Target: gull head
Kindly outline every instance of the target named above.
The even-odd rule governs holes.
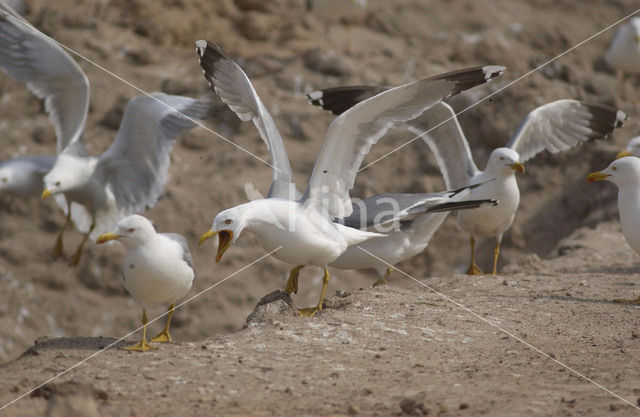
[[[199,241],[199,246],[211,237],[218,236],[218,247],[216,257],[216,264],[220,261],[224,253],[229,247],[233,243],[237,240],[247,223],[247,213],[245,209],[245,204],[222,211],[216,215],[213,221],[211,229],[202,235]]]
[[[637,187],[640,186],[640,158],[629,156],[615,160],[604,170],[591,173],[587,176],[587,182],[593,182],[605,180],[615,183],[620,188],[628,185]]]
[[[630,140],[625,149],[621,151],[617,154],[616,159],[619,159],[628,156],[640,156],[640,136],[636,136]]]
[[[492,151],[485,171],[489,172],[496,175],[506,176],[511,175],[515,172],[524,173],[525,169],[523,164],[519,162],[520,156],[516,151],[512,149],[504,147],[500,147]]]
[[[81,186],[85,184],[94,171],[90,168],[92,164],[87,164],[86,158],[80,158],[74,155],[68,155],[63,153],[58,156],[53,167],[43,179],[43,185],[42,200],[52,195],[68,191]]]
[[[121,242],[124,246],[128,248],[136,246],[146,242],[149,237],[156,233],[155,229],[151,222],[145,217],[138,215],[131,215],[120,220],[113,231],[101,235],[97,238],[96,243],[101,244],[108,241],[117,240]]]

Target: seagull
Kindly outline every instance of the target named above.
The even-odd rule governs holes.
[[[617,154],[616,159],[619,159],[626,156],[633,156],[640,157],[640,136],[636,136],[629,141],[625,149],[621,151]]]
[[[614,36],[609,47],[604,56],[605,60],[609,66],[617,72],[621,93],[624,97],[624,83],[626,74],[640,74],[640,17],[633,17],[627,23],[622,24]]]
[[[329,264],[330,267],[346,270],[357,269],[375,269],[380,277],[372,286],[386,285],[394,265],[418,255],[425,250],[434,234],[451,211],[474,209],[498,205],[498,201],[493,199],[475,200],[468,200],[471,190],[480,184],[476,184],[458,190],[435,193],[397,194],[386,193],[373,196],[364,200],[359,204],[354,204],[354,213],[342,221],[347,226],[356,228],[375,227],[380,230],[379,223],[394,225],[386,236],[373,238],[354,246],[349,246],[336,260]],[[389,218],[384,217],[385,212],[394,215]],[[366,213],[366,217],[361,214]]]
[[[604,180],[614,183],[618,186],[618,207],[623,234],[628,244],[636,253],[640,254],[640,200],[638,196],[640,193],[640,159],[634,156],[627,156],[614,161],[604,170],[591,173],[587,177],[587,181],[591,183]],[[640,295],[637,298],[629,300],[615,300],[615,302],[629,304],[640,305]]]
[[[57,151],[61,152],[67,145],[80,137],[85,126],[89,102],[89,84],[86,76],[76,62],[59,46],[28,23],[4,2],[0,2],[0,69],[15,81],[25,83],[28,89],[45,102],[45,109],[54,128],[57,139]],[[0,163],[0,191],[5,191],[12,195],[24,198],[42,193],[42,178],[54,166],[56,155],[31,155],[11,159]],[[67,215],[70,207],[62,195],[55,199]]]
[[[215,217],[209,231],[202,235],[200,243],[216,235],[219,239],[216,262],[244,230],[252,232],[265,250],[274,251],[273,256],[286,263],[299,266],[314,265],[324,269],[323,286],[319,301],[315,307],[299,310],[300,315],[312,316],[322,309],[324,297],[329,280],[327,266],[350,246],[382,234],[355,229],[336,223],[333,219],[349,216],[353,211],[349,191],[353,186],[359,166],[372,145],[376,143],[394,123],[413,119],[438,102],[463,90],[486,82],[503,71],[505,67],[493,66],[481,67],[449,73],[394,88],[358,104],[333,121],[328,129],[305,192],[301,198],[293,198],[295,186],[282,140],[273,121],[243,70],[216,45],[207,41],[196,41],[196,48],[204,74],[214,92],[243,120],[252,120],[270,149],[272,160],[278,162],[273,170],[272,184],[267,198],[255,200],[220,212]],[[286,288],[292,287],[292,274]]]
[[[157,233],[152,224],[147,218],[134,214],[121,219],[113,231],[99,236],[96,243],[101,244],[108,241],[117,240],[125,246],[126,252],[122,270],[124,286],[134,299],[142,304],[142,317],[143,331],[141,340],[138,344],[124,348],[128,350],[143,352],[154,348],[147,343],[146,334],[146,328],[148,321],[146,310],[151,304],[169,304],[165,329],[149,341],[152,342],[171,342],[171,337],[169,332],[170,324],[175,308],[175,301],[185,296],[191,288],[195,277],[194,265],[186,239],[182,235],[171,233]]]
[[[44,189],[41,194],[43,200],[52,195],[63,196],[66,206],[66,220],[57,236],[52,255],[56,260],[63,252],[63,232],[72,221],[85,236],[69,263],[71,267],[78,264],[85,241],[111,229],[125,216],[142,211],[155,204],[167,179],[170,151],[174,141],[182,132],[195,126],[195,119],[202,119],[209,115],[211,105],[208,101],[157,93],[132,98],[128,103],[115,142],[100,156],[88,156],[81,138],[86,122],[89,100],[89,81],[79,66],[58,44],[18,17],[0,9],[0,68],[16,81],[25,82],[28,88],[45,101],[45,108],[48,112],[56,133],[58,154],[50,170],[43,178]]]
[[[452,108],[444,102],[435,105],[420,117],[406,124],[407,128],[417,137],[421,137],[435,155],[447,188],[451,189],[479,183],[483,184],[471,190],[469,199],[495,199],[501,203],[495,207],[482,207],[475,210],[457,211],[458,226],[470,234],[471,258],[467,274],[479,275],[483,273],[475,262],[475,238],[494,236],[496,240],[492,274],[496,276],[502,236],[512,225],[519,202],[519,191],[515,176],[515,172],[524,173],[524,162],[545,150],[555,153],[569,149],[591,139],[603,139],[616,128],[621,127],[628,115],[602,104],[588,104],[575,100],[565,99],[555,101],[536,108],[527,115],[505,147],[493,149],[484,171],[479,170],[474,161],[466,138]],[[387,87],[355,86],[332,88],[311,93],[309,97],[312,103],[339,115],[353,105],[387,91]]]
[[[43,178],[52,168],[56,158],[55,156],[41,155],[29,155],[31,156],[18,157],[7,160],[0,163],[0,192],[6,193],[15,197],[26,198],[40,196],[43,190]]]
[[[55,194],[64,194],[67,201],[76,202],[83,210],[76,215],[71,210],[57,238],[53,257],[57,257],[62,252],[62,235],[71,220],[86,234],[68,265],[76,266],[81,256],[83,245],[89,237],[93,238],[111,229],[119,220],[128,215],[141,212],[155,204],[166,182],[170,161],[169,154],[176,138],[184,131],[196,126],[195,120],[207,117],[211,104],[206,100],[200,100],[156,92],[148,96],[144,95],[131,98],[125,108],[124,115],[115,140],[105,152],[98,156],[86,156],[81,140],[69,144],[59,155],[52,169],[43,179],[45,189],[42,193],[43,199]]]

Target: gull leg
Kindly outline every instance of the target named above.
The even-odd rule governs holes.
[[[496,245],[494,249],[494,255],[493,270],[492,275],[497,275],[497,268],[498,258],[500,253],[501,239],[501,235],[498,239],[497,237]]]
[[[323,309],[323,303],[330,276],[328,271],[326,267],[324,269],[323,281],[323,285],[320,298],[318,303],[316,307],[307,308],[301,309],[298,312],[300,316],[312,317],[319,311]]]
[[[285,287],[285,292],[290,295],[292,293],[296,294],[298,290],[298,277],[300,272],[306,265],[298,265],[291,270],[288,280]]]
[[[175,303],[172,303],[168,309],[168,313],[166,323],[164,330],[150,340],[150,342],[160,342],[158,343],[170,342],[172,341],[171,337],[169,333],[169,329],[172,316],[173,316],[175,307]]]
[[[475,240],[472,235],[471,237],[470,235],[470,240],[471,258],[470,265],[467,271],[466,270],[466,274],[471,275],[482,275],[483,273],[477,265],[476,266],[475,259]]]
[[[614,302],[617,303],[635,305],[640,305],[640,296],[634,299],[615,299]]]
[[[51,257],[53,260],[57,260],[63,252],[63,234],[65,230],[68,226],[71,221],[71,203],[68,203],[68,210],[65,222],[62,227],[56,239],[53,250],[52,249]]]
[[[143,309],[142,321],[143,327],[142,336],[141,340],[138,344],[130,346],[125,347],[124,349],[129,351],[133,351],[144,352],[149,350],[156,349],[156,348],[149,345],[146,340],[146,328],[148,320],[145,309]]]
[[[378,279],[372,286],[374,288],[378,286],[386,285],[388,284],[387,279],[389,277],[393,270],[393,267],[388,267],[384,276]]]
[[[78,264],[83,251],[83,247],[86,242],[91,234],[95,227],[95,221],[94,221],[91,226],[88,232],[84,237],[78,248],[75,253],[68,265],[68,266],[73,267],[77,266]]]

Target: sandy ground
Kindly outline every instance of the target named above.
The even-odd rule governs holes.
[[[70,382],[24,400],[0,412],[9,415],[41,415],[55,398],[83,397],[103,415],[198,415],[214,411],[223,415],[321,415],[354,413],[386,415],[407,412],[503,415],[601,415],[610,410],[631,413],[622,402],[396,272],[389,288],[370,290],[373,272],[332,271],[331,295],[338,289],[350,294],[335,301],[339,306],[309,320],[296,319],[289,310],[267,312],[264,319],[239,332],[259,298],[285,284],[286,266],[270,257],[209,291],[177,311],[173,335],[177,342],[143,356],[110,349],[56,382]],[[473,65],[500,64],[509,68],[503,77],[452,102],[458,110],[513,80],[635,10],[635,1],[597,1],[580,9],[571,1],[370,1],[366,9],[339,14],[329,0],[307,13],[301,0],[253,1],[30,1],[26,18],[54,38],[146,91],[162,91],[196,97],[209,94],[193,49],[194,40],[204,38],[218,43],[245,68],[282,131],[298,184],[306,182],[331,116],[305,103],[304,91],[344,84],[396,84]],[[468,237],[448,218],[425,253],[398,267],[633,402],[640,396],[640,382],[630,366],[638,362],[636,309],[609,303],[614,298],[638,295],[636,259],[618,231],[614,185],[583,183],[586,173],[605,167],[626,141],[640,130],[636,105],[639,80],[628,80],[626,100],[616,96],[616,78],[600,61],[613,32],[609,31],[463,114],[460,118],[481,168],[492,148],[505,143],[526,113],[538,105],[564,97],[612,104],[630,114],[626,126],[607,140],[559,155],[539,155],[519,180],[522,204],[511,231],[506,235],[500,264],[502,276],[474,279],[455,274],[466,268]],[[121,247],[88,245],[78,269],[69,269],[64,261],[52,262],[48,257],[63,216],[52,202],[20,201],[0,195],[0,362],[5,362],[0,390],[4,403],[137,327],[141,310],[120,286]],[[266,194],[270,168],[199,127],[181,136],[172,153],[171,178],[159,203],[146,213],[159,230],[183,233],[191,243],[198,276],[191,296],[223,279],[265,254],[251,236],[243,237],[217,266],[213,263],[214,244],[194,245],[219,210],[246,201],[243,185],[249,181]],[[41,103],[23,87],[0,75],[0,157],[54,153],[54,134]],[[362,197],[385,191],[406,192],[439,191],[444,185],[425,144],[418,141],[362,172],[352,195]],[[114,139],[125,102],[140,92],[78,58],[93,87],[85,139],[90,153],[101,153]],[[222,107],[207,126],[264,159],[269,154],[251,124],[243,124]],[[320,271],[304,270],[296,306],[310,305],[317,299]],[[411,138],[407,132],[395,132],[372,150],[368,163]],[[477,248],[482,268],[489,269],[493,244],[489,239]],[[81,238],[75,230],[65,235],[65,252],[69,257]]]

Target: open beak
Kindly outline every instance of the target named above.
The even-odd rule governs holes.
[[[587,182],[591,183],[604,180],[611,175],[605,174],[600,171],[595,171],[597,172],[590,173],[587,177]]]
[[[524,173],[525,172],[525,168],[523,164],[519,162],[515,162],[515,163],[509,165],[509,167],[516,171],[520,173]]]
[[[205,241],[214,236],[218,235],[219,240],[218,244],[218,248],[216,256],[216,264],[220,261],[224,253],[229,247],[232,241],[233,237],[233,232],[229,230],[222,230],[218,232],[211,229],[202,235],[199,241],[199,246]]]
[[[46,189],[44,189],[41,195],[41,199],[44,200],[51,196],[52,194],[50,190]]]
[[[626,150],[622,150],[617,154],[616,159],[618,159],[629,156],[632,156],[632,154]]]
[[[112,233],[106,233],[99,236],[98,237],[96,241],[97,244],[101,244],[110,241],[119,239],[122,236]]]

